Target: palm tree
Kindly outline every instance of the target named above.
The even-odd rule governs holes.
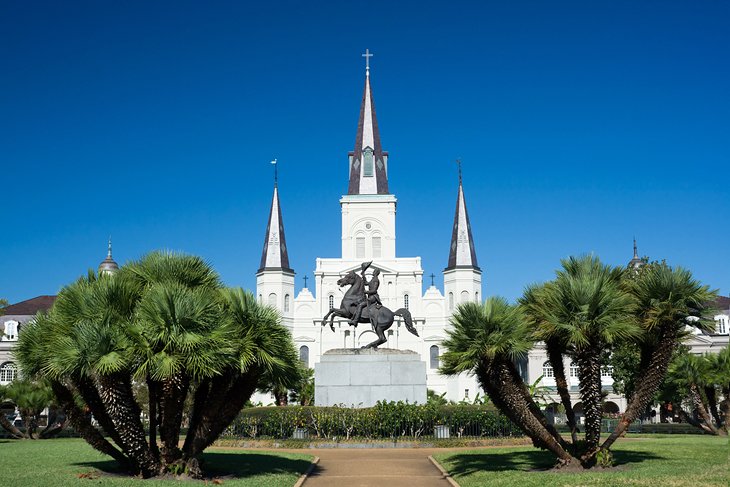
[[[516,360],[524,357],[534,344],[531,329],[520,307],[509,305],[503,298],[491,297],[480,304],[470,302],[459,305],[451,320],[453,328],[447,332],[447,338],[444,342],[445,351],[442,356],[441,374],[455,375],[465,372],[474,373],[485,391],[496,406],[531,438],[536,446],[544,447],[554,453],[561,464],[569,464],[575,459],[565,448],[561,437],[548,422],[533,400],[515,365]]]
[[[17,357],[25,373],[50,380],[54,391],[68,411],[72,424],[94,448],[113,457],[144,477],[155,476],[167,470],[185,469],[193,476],[201,476],[198,459],[204,448],[211,444],[230,423],[265,375],[273,382],[287,386],[298,378],[296,353],[289,333],[280,323],[276,310],[259,306],[251,294],[222,287],[217,274],[201,258],[179,254],[156,252],[121,268],[115,275],[97,277],[92,273],[62,290],[49,314],[26,328],[20,338]],[[141,411],[134,395],[133,381],[146,384],[149,391],[147,415],[150,421],[148,438],[141,420]],[[194,405],[184,449],[178,446],[186,399],[192,392]],[[78,394],[103,430],[96,430],[73,402]]]
[[[726,347],[718,353],[712,363],[713,368],[712,373],[714,383],[718,385],[724,399],[719,404],[722,426],[725,433],[730,433],[730,347]]]
[[[562,261],[562,268],[556,272],[556,279],[544,287],[540,293],[541,312],[536,314],[536,337],[554,345],[557,349],[569,351],[578,367],[579,388],[585,416],[585,436],[587,450],[582,460],[589,463],[599,445],[602,414],[601,356],[615,343],[636,337],[640,331],[633,318],[634,302],[632,296],[621,287],[623,269],[602,264],[598,258],[593,256],[571,257]]]
[[[571,433],[572,444],[577,444],[577,426],[570,396],[568,383],[565,374],[564,355],[568,350],[567,345],[561,341],[559,336],[545,338],[545,346],[549,361],[553,371],[557,390],[566,414],[567,423]],[[547,288],[552,284],[530,285],[525,291],[520,303],[530,324],[537,330],[541,329],[549,309],[545,301],[547,294],[551,291]],[[536,332],[536,337],[541,336]]]
[[[605,450],[609,449],[613,442],[625,432],[629,425],[644,412],[664,379],[674,352],[681,342],[689,325],[705,330],[711,330],[713,323],[706,316],[709,302],[716,297],[716,293],[693,278],[690,271],[678,267],[674,269],[664,263],[652,263],[644,267],[640,273],[625,281],[625,286],[637,301],[636,316],[642,332],[637,341],[640,352],[640,362],[633,382],[635,386],[630,402],[616,428],[600,447]]]
[[[688,397],[697,413],[699,420],[696,420],[692,417],[686,414],[682,414],[684,420],[708,433],[716,435],[727,434],[724,430],[718,429],[715,425],[708,411],[707,400],[704,394],[704,388],[709,382],[711,378],[710,362],[704,357],[691,354],[680,355],[670,366],[669,373],[674,381],[684,386],[687,392]]]

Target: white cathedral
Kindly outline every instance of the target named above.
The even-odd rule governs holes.
[[[349,153],[349,192],[340,199],[342,218],[341,257],[316,258],[314,277],[314,295],[306,285],[295,298],[295,271],[290,267],[277,185],[275,183],[260,267],[256,272],[258,301],[276,307],[281,313],[283,322],[291,331],[302,361],[312,368],[325,351],[338,348],[358,348],[378,338],[367,324],[353,327],[345,320],[335,320],[335,333],[328,327],[322,326],[322,318],[333,308],[339,308],[345,289],[339,288],[337,281],[350,271],[360,272],[362,261],[373,261],[369,273],[375,268],[381,269],[379,295],[383,305],[393,310],[403,307],[409,309],[419,338],[406,331],[405,324],[399,320],[387,331],[388,342],[383,347],[412,350],[419,353],[427,365],[427,387],[451,400],[473,399],[480,390],[474,377],[467,374],[449,378],[438,373],[441,344],[445,338],[450,316],[458,303],[472,300],[479,302],[481,298],[482,274],[478,264],[460,176],[448,264],[444,271],[444,294],[432,284],[423,294],[422,287],[423,270],[420,257],[400,257],[396,255],[396,220],[397,198],[388,190],[388,153],[382,149],[368,69],[366,75],[354,150]],[[266,404],[267,398],[253,398]]]

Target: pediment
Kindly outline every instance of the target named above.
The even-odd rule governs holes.
[[[425,338],[424,337],[424,341],[442,341],[446,338],[445,337],[437,335],[432,335]]]

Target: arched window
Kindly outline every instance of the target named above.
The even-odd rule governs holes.
[[[274,293],[270,293],[268,297],[268,304],[273,307],[276,307],[277,305],[277,295]]]
[[[577,378],[578,376],[578,366],[572,363],[571,363],[569,371],[570,377],[573,377]]]
[[[452,310],[454,309],[454,296],[452,292],[450,292],[449,295],[449,309]]]
[[[363,237],[358,236],[355,240],[356,246],[356,258],[364,258],[365,256],[365,245],[366,243],[364,235]]]
[[[330,294],[328,297],[328,301],[329,309],[334,309],[334,295]]]
[[[284,298],[284,312],[289,312],[290,308],[290,295],[288,294],[286,294]]]
[[[467,291],[462,291],[461,294],[461,302],[468,302],[469,300],[469,292]]]
[[[612,378],[613,370],[613,366],[611,365],[604,365],[601,369],[601,376],[604,378]]]
[[[263,304],[263,298],[262,294],[259,294],[258,299],[259,304]]]
[[[554,378],[554,371],[552,366],[549,361],[545,361],[543,365],[543,371],[542,373],[545,378]]]
[[[372,239],[372,257],[377,258],[381,257],[381,237],[377,236],[373,236]]]
[[[364,153],[363,176],[366,177],[373,177],[374,173],[373,150],[369,147],[365,149]]]
[[[17,341],[18,337],[18,322],[13,320],[5,321],[4,328],[4,337],[0,332],[0,340],[5,341]]]
[[[475,301],[476,303],[480,303],[479,298],[479,292],[477,292],[479,291],[475,292]]]
[[[17,375],[17,368],[13,362],[7,362],[0,365],[0,384],[6,384],[11,382],[16,379]]]
[[[404,294],[404,307],[405,309],[409,309],[409,296],[408,294]]]
[[[429,350],[430,358],[430,368],[433,369],[438,369],[439,367],[439,347],[436,345],[432,345]]]
[[[308,367],[309,363],[309,350],[308,346],[304,345],[300,347],[299,352],[299,358],[300,360],[304,365]]]

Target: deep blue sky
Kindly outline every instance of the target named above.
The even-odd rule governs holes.
[[[463,158],[465,190],[486,293],[516,298],[528,283],[549,279],[563,257],[592,251],[609,263],[624,264],[631,258],[631,237],[636,234],[641,254],[691,268],[698,278],[727,294],[730,290],[730,169],[730,2],[615,1],[589,2],[334,2],[325,8],[310,2],[93,2],[3,2],[0,8],[0,178],[1,186],[0,294],[12,302],[54,292],[105,258],[107,235],[114,237],[115,258],[121,263],[164,247],[202,255],[218,269],[226,283],[254,289],[272,189],[271,158],[280,160],[280,193],[287,239],[299,289],[318,258],[340,255],[340,195],[347,191],[347,152],[353,147],[364,78],[363,49],[372,50],[372,83],[384,148],[390,152],[390,189],[398,198],[398,255],[422,257],[425,272],[439,275],[447,261],[457,186],[455,158]]]

